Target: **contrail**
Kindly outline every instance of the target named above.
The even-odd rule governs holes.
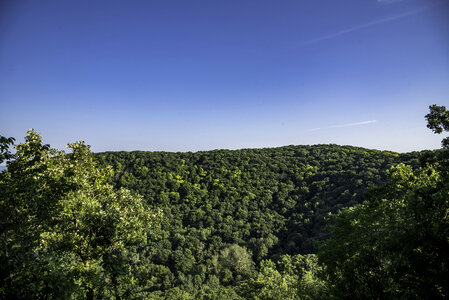
[[[314,128],[306,130],[306,132],[311,132],[321,130],[321,128]]]
[[[378,3],[383,3],[390,4],[392,3],[404,1],[405,0],[377,0]]]
[[[408,11],[404,13],[376,20],[349,28],[327,35],[314,39],[307,41],[303,42],[298,46],[301,47],[305,46],[326,40],[336,38],[336,37],[370,27],[390,22],[401,19],[421,13],[436,5],[441,3],[434,3],[434,4]]]
[[[338,128],[347,127],[363,125],[368,124],[375,123],[378,121],[376,120],[370,120],[368,121],[364,121],[355,123],[351,123],[339,125],[334,125],[327,127],[330,128]]]
[[[375,123],[378,121],[376,120],[367,120],[369,121],[364,121],[360,122],[343,124],[339,125],[333,125],[323,128],[314,128],[306,130],[306,132],[311,132],[318,131],[322,129],[337,128],[349,127],[363,125]]]

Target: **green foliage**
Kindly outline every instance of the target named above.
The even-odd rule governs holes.
[[[260,276],[262,261],[269,260],[277,264],[283,255],[304,255],[315,252],[315,241],[325,239],[329,234],[323,229],[328,215],[337,213],[340,209],[363,202],[367,186],[382,184],[386,179],[385,170],[401,161],[417,167],[421,153],[399,154],[359,148],[330,145],[312,146],[291,146],[268,149],[221,150],[191,153],[143,152],[114,152],[100,153],[95,156],[101,165],[111,165],[115,171],[114,183],[117,188],[123,187],[140,193],[152,209],[162,209],[164,216],[159,227],[150,238],[151,245],[139,254],[146,266],[139,275],[139,284],[145,287],[146,297],[168,297],[169,291],[182,291],[197,299],[226,294],[223,289],[235,293],[227,299],[237,299],[236,291],[242,295],[238,286]],[[319,299],[325,289],[322,281],[316,281],[315,272],[295,277],[296,294],[306,295],[311,299]],[[245,268],[239,269],[239,262],[245,262]]]
[[[319,253],[320,260],[327,266],[327,276],[332,285],[334,294],[341,298],[351,297],[377,299],[393,298],[420,299],[426,298],[439,299],[448,297],[449,277],[449,267],[447,259],[449,252],[449,176],[447,169],[436,166],[426,166],[414,171],[411,167],[401,164],[390,169],[389,173],[390,179],[385,186],[373,190],[370,199],[362,205],[346,209],[337,215],[331,228],[332,238],[322,244]]]
[[[270,260],[265,260],[261,262],[260,270],[257,276],[246,281],[240,287],[241,293],[248,299],[323,299],[328,297],[326,282],[318,278],[318,273],[322,271],[322,267],[319,266],[317,257],[313,254],[303,256],[298,254],[292,257],[284,254],[276,264]]]
[[[137,246],[142,246],[147,240],[147,232],[155,217],[150,211],[144,208],[142,198],[124,189],[115,191],[109,183],[113,175],[112,168],[97,168],[89,148],[83,142],[68,144],[73,153],[68,155],[43,144],[40,136],[31,129],[27,134],[25,142],[16,146],[17,151],[8,163],[8,170],[0,174],[1,197],[0,208],[1,213],[0,220],[3,243],[1,258],[2,265],[0,294],[6,298],[46,298],[44,299],[111,297],[119,298],[133,292],[133,268],[128,258]]]
[[[0,135],[0,164],[7,160],[12,158],[12,155],[9,150],[10,146],[14,144],[15,139],[11,137],[10,138],[6,138],[6,137]]]
[[[247,299],[295,299],[297,292],[297,281],[294,275],[288,274],[282,274],[276,269],[276,265],[270,260],[264,260],[261,264],[260,271],[257,276],[241,288],[245,289],[244,293]]]
[[[227,270],[231,271],[233,275],[231,278],[237,281],[250,277],[254,272],[254,263],[250,255],[245,248],[235,244],[228,246],[221,251],[219,257],[219,262],[220,266],[225,273],[225,275]],[[225,280],[229,282],[229,279]]]
[[[0,222],[4,248],[1,255],[1,295],[6,298],[191,299],[317,299],[336,297],[373,295],[378,286],[392,288],[389,272],[399,274],[399,270],[384,268],[377,272],[376,258],[388,252],[381,245],[402,245],[406,238],[399,236],[405,223],[410,229],[415,220],[396,213],[385,214],[385,208],[396,204],[373,205],[363,210],[366,192],[369,186],[377,186],[387,182],[385,171],[395,164],[406,163],[390,174],[402,174],[396,184],[383,189],[374,189],[369,199],[401,199],[414,180],[441,182],[444,164],[435,152],[401,154],[333,145],[295,146],[267,149],[220,150],[194,153],[137,152],[108,152],[93,155],[83,143],[70,144],[72,153],[66,154],[43,144],[39,135],[30,131],[24,144],[17,145],[17,154],[7,152],[12,140],[2,140],[2,153],[9,155],[8,170],[0,173],[1,201]],[[320,259],[330,258],[329,268],[318,264],[315,245],[317,241],[328,239],[331,235],[324,227],[329,216],[333,216],[343,209],[336,219],[332,237],[321,250]],[[398,243],[367,244],[365,240],[376,241],[377,232]],[[164,217],[159,220],[159,226],[149,229],[157,217],[152,211],[162,210]],[[420,164],[442,162],[432,169],[417,169]],[[359,281],[368,283],[366,291],[360,288]],[[378,232],[378,224],[390,224]],[[323,271],[326,277],[318,277]]]
[[[444,131],[449,131],[449,112],[445,106],[439,106],[434,104],[428,107],[430,111],[425,117],[427,121],[427,127],[435,133],[440,134]],[[442,148],[449,148],[449,137],[447,137],[442,140]]]

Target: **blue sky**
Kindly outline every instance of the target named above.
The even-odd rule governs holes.
[[[426,127],[424,117],[430,104],[449,105],[449,0],[401,0],[192,1],[106,0],[39,1],[5,0],[0,5],[0,102],[2,109],[0,134],[22,140],[28,128],[34,128],[43,135],[46,142],[62,150],[67,142],[85,140],[94,151],[129,150],[195,151],[222,148],[272,147],[285,145],[332,143],[403,152],[439,148],[442,136],[434,135]]]

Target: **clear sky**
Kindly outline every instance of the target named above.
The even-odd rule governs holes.
[[[96,151],[119,150],[146,150],[191,151],[225,148],[272,147],[286,145],[332,143],[403,152],[407,151],[439,148],[442,136],[434,135],[426,127],[424,117],[430,104],[449,105],[449,0],[255,0],[221,1],[82,0],[46,1],[2,0],[0,6],[0,134],[22,140],[28,128],[34,128],[53,146],[62,149],[68,141],[84,140]]]

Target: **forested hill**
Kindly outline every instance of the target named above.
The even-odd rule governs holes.
[[[393,165],[403,162],[415,167],[419,165],[420,152],[402,154],[347,146],[327,145],[289,146],[277,148],[203,151],[194,153],[146,152],[141,151],[127,152],[109,152],[95,154],[101,165],[111,165],[115,170],[115,186],[125,187],[142,195],[150,206],[163,211],[161,228],[153,238],[155,244],[145,254],[152,266],[153,285],[163,289],[179,285],[199,286],[206,283],[212,275],[218,277],[222,284],[234,284],[237,279],[244,276],[230,266],[228,271],[217,270],[217,258],[224,249],[238,245],[244,248],[256,265],[268,258],[275,260],[283,254],[306,254],[315,252],[314,242],[326,236],[324,229],[326,217],[344,207],[363,202],[365,193],[371,185],[380,185],[386,178],[385,171]]]

